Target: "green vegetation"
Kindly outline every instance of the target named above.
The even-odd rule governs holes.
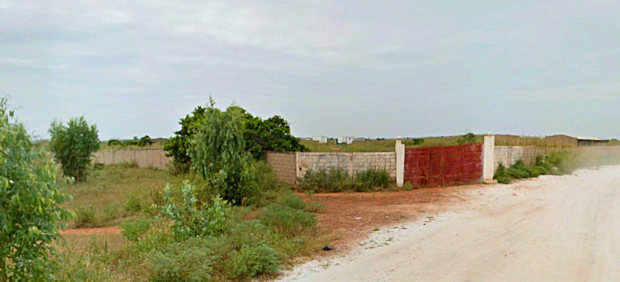
[[[252,198],[257,192],[250,183],[252,175],[248,174],[252,159],[250,154],[246,150],[243,132],[242,110],[236,107],[230,107],[224,112],[209,106],[204,115],[205,123],[198,129],[192,139],[188,152],[190,156],[192,171],[205,179],[213,189],[217,189],[216,193],[234,204],[242,204],[245,199]]]
[[[49,145],[50,150],[54,153],[54,157],[58,163],[62,164],[62,170],[65,176],[73,177],[79,181],[85,180],[92,163],[91,159],[93,155],[100,147],[96,125],[90,125],[85,121],[84,117],[70,119],[66,126],[58,121],[53,122],[49,131],[51,138]]]
[[[305,201],[276,179],[268,165],[261,162],[251,167],[252,173],[261,175],[255,177],[257,185],[264,187],[248,207],[232,206],[214,194],[217,190],[211,189],[198,177],[180,183],[181,177],[166,175],[167,172],[117,166],[107,166],[98,171],[89,181],[75,184],[71,191],[76,193],[76,200],[94,203],[95,217],[107,206],[124,206],[129,201],[121,197],[99,198],[95,196],[105,191],[120,191],[103,185],[106,176],[113,182],[119,181],[115,175],[125,170],[131,170],[122,177],[132,184],[124,184],[126,189],[142,195],[136,198],[145,209],[124,219],[121,225],[121,233],[124,238],[101,239],[88,241],[69,236],[69,245],[61,248],[63,265],[57,277],[66,278],[75,270],[77,276],[89,280],[146,280],[161,281],[246,280],[271,277],[278,272],[282,265],[290,265],[298,256],[311,256],[325,245],[325,238],[316,226],[317,222],[314,212],[321,208],[317,204]],[[170,184],[164,189],[162,184],[171,179],[178,184]],[[80,193],[82,189],[91,192]],[[149,194],[158,195],[152,199]],[[79,197],[88,197],[87,201]],[[152,184],[159,181],[159,186]]]
[[[337,144],[336,140],[330,139],[325,145],[311,140],[302,140],[301,143],[311,152],[394,152],[395,146],[395,139],[383,139],[356,141],[351,144]],[[447,146],[469,144],[478,144],[483,143],[483,135],[476,135],[469,133],[462,136],[433,137],[417,138],[404,138],[402,141],[406,147],[426,147]]]
[[[369,170],[357,173],[354,177],[349,176],[347,172],[343,169],[337,169],[333,168],[329,170],[307,171],[304,176],[300,181],[299,188],[305,192],[333,192],[354,191],[359,192],[383,190],[389,187],[393,181],[388,172],[384,170]]]
[[[136,136],[135,136],[130,140],[124,140],[112,139],[107,142],[107,146],[110,147],[123,147],[123,148],[131,146],[143,147],[150,146],[154,144],[154,141],[147,135],[144,136],[140,138]]]
[[[259,117],[253,116],[244,109],[237,106],[230,106],[224,113],[236,112],[241,121],[240,129],[243,133],[245,150],[251,154],[255,159],[262,159],[266,151],[284,152],[291,151],[303,151],[307,149],[299,142],[299,139],[290,134],[290,127],[287,121],[276,115],[270,118],[264,120]],[[206,116],[209,112],[222,112],[215,107],[212,99],[209,105],[205,107],[199,106],[190,114],[180,120],[181,129],[175,133],[175,136],[171,138],[164,143],[164,150],[168,151],[168,155],[174,158],[173,165],[176,171],[187,172],[190,167],[191,159],[188,152],[192,146],[191,141],[198,132],[206,126],[209,126]]]
[[[534,177],[547,174],[558,175],[571,173],[579,167],[575,154],[567,151],[556,151],[544,156],[537,156],[535,165],[527,167],[522,160],[518,160],[515,164],[508,168],[501,164],[497,167],[494,177],[499,183],[507,184],[512,182],[515,179],[520,179]]]
[[[75,183],[68,187],[67,192],[73,196],[73,200],[63,204],[64,208],[74,211],[77,215],[73,223],[73,227],[97,227],[118,225],[125,220],[142,216],[151,216],[157,213],[152,204],[163,204],[163,189],[167,182],[173,185],[181,185],[185,176],[194,179],[189,175],[172,175],[166,171],[150,169],[141,169],[134,166],[120,164],[101,166],[94,169],[87,181]],[[193,182],[200,182],[196,178]]]
[[[35,145],[23,125],[14,119],[14,113],[7,109],[7,102],[3,98],[0,102],[0,169],[1,173],[0,180],[0,281],[35,281],[52,279],[57,266],[54,259],[58,253],[53,243],[59,238],[58,229],[62,227],[61,221],[69,219],[70,213],[58,205],[71,197],[61,192],[65,184],[50,154],[46,152],[42,146]]]

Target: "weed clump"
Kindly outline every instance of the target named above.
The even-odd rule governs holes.
[[[526,166],[522,160],[518,160],[515,164],[507,168],[501,163],[497,168],[494,177],[494,179],[503,184],[509,184],[515,179],[520,179],[540,176],[549,174],[554,175],[568,174],[571,173],[578,168],[578,162],[576,156],[572,153],[565,151],[556,151],[544,156],[537,156],[535,164],[532,166]]]
[[[357,173],[354,177],[349,176],[347,172],[343,169],[332,168],[328,170],[323,169],[316,171],[308,170],[302,179],[301,177],[299,186],[303,192],[339,192],[350,191],[363,192],[379,190],[389,187],[393,180],[389,173],[384,170],[377,170],[371,169]]]

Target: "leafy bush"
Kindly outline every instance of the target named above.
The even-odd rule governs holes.
[[[165,205],[160,208],[164,215],[174,222],[173,229],[175,236],[179,239],[183,239],[198,236],[214,236],[223,233],[227,227],[227,220],[230,208],[229,204],[218,196],[214,197],[211,204],[207,206],[203,203],[199,203],[197,199],[194,187],[187,180],[182,187],[183,197],[183,202],[178,204],[173,201],[169,184],[165,189],[165,196],[164,194]]]
[[[278,272],[280,260],[278,258],[276,251],[268,245],[265,244],[261,244],[257,246],[252,246],[244,245],[232,261],[232,271],[231,276],[237,279],[255,277],[262,274],[274,274]]]
[[[54,260],[50,259],[58,254],[54,243],[60,236],[58,231],[63,225],[61,221],[70,219],[70,213],[59,206],[64,201],[70,199],[68,195],[60,193],[65,183],[50,155],[44,151],[42,147],[34,144],[23,125],[14,119],[14,113],[7,109],[6,100],[0,100],[0,260],[0,280],[4,281],[37,280],[50,280],[53,276],[55,268]]]
[[[215,269],[222,258],[227,254],[223,253],[230,248],[221,246],[221,239],[209,237],[204,238],[190,238],[185,241],[172,243],[166,246],[161,250],[154,250],[147,255],[147,266],[150,271],[150,281],[209,281],[214,280]]]
[[[251,176],[249,172],[251,164],[251,155],[246,151],[243,137],[241,113],[237,108],[231,107],[224,112],[210,106],[204,114],[205,122],[195,135],[189,148],[189,154],[192,162],[191,166],[192,170],[205,179],[211,187],[217,189],[217,194],[221,195],[224,199],[235,204],[243,204],[244,200],[256,196],[257,190],[251,184]]]
[[[234,111],[238,112],[242,123],[240,129],[245,140],[244,146],[246,152],[248,152],[256,159],[262,159],[266,151],[275,151],[279,152],[294,151],[303,151],[308,150],[301,144],[299,139],[293,136],[290,132],[290,127],[287,121],[277,115],[265,120],[251,115],[243,108],[236,106],[230,106],[227,111]],[[207,107],[200,106],[196,107],[192,113],[187,115],[180,120],[181,129],[175,133],[175,136],[171,138],[164,143],[164,150],[168,151],[167,155],[174,157],[173,164],[174,170],[180,172],[186,172],[189,170],[191,161],[189,150],[192,146],[191,141],[200,129],[210,124],[205,117],[209,112],[216,108],[212,99]]]
[[[73,177],[78,180],[84,180],[91,165],[91,160],[93,155],[100,147],[98,136],[98,131],[95,125],[89,125],[83,117],[70,119],[66,126],[58,121],[53,122],[49,131],[51,138],[49,143],[50,149],[54,154],[55,159],[62,165],[62,169],[65,175]]]
[[[121,224],[121,235],[130,241],[135,242],[142,236],[150,229],[152,223],[152,219],[140,219],[132,221],[127,221]]]
[[[123,143],[119,140],[115,139],[110,139],[107,143],[108,146],[121,146],[122,144]]]
[[[376,190],[378,188],[386,188],[394,181],[387,171],[383,170],[368,170],[357,173],[355,177],[350,177],[344,169],[332,168],[328,170],[323,169],[318,171],[307,171],[303,178],[300,181],[299,187],[300,187],[302,191],[313,192],[331,192],[352,191],[356,191],[360,192]]]
[[[75,211],[76,217],[75,222],[75,226],[79,228],[82,227],[88,227],[88,228],[97,226],[98,225],[95,213],[95,210],[91,207],[80,207]]]
[[[143,200],[138,196],[134,194],[131,194],[127,199],[125,203],[124,210],[129,213],[133,214],[139,212],[143,207]]]
[[[139,140],[137,145],[141,147],[150,146],[154,143],[153,142],[151,138],[147,135],[146,135],[139,139]]]
[[[323,169],[316,171],[310,170],[306,172],[299,185],[302,191],[319,192],[338,192],[350,190],[353,186],[353,182],[352,179],[344,169],[332,168],[328,170]]]
[[[505,166],[504,167],[503,163],[500,163],[495,172],[494,179],[503,184],[507,184],[511,183],[513,179],[512,178],[507,172]]]
[[[507,169],[507,174],[514,179],[518,179],[529,178],[530,174],[526,168],[522,160],[518,160],[514,165]]]
[[[392,180],[391,176],[387,171],[383,170],[368,170],[357,173],[355,177],[355,190],[359,192],[368,191],[372,190],[377,187],[381,187],[383,188],[387,187],[391,184]]]

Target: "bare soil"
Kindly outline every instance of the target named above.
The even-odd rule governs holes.
[[[286,273],[282,280],[321,281],[620,281],[620,172],[620,166],[611,166],[593,170],[582,170],[567,176],[547,176],[506,185],[486,185],[431,189],[408,192],[360,195],[342,194],[337,197],[326,196],[326,210],[320,216],[324,226],[331,226],[342,233],[344,238],[353,238],[354,247],[343,255],[307,262]],[[374,225],[387,224],[363,238]],[[332,218],[340,209],[343,216]],[[409,222],[403,222],[398,216],[402,216]],[[334,199],[344,197],[340,203]]]

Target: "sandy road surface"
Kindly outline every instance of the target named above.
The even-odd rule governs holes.
[[[296,268],[285,275],[282,280],[326,281],[620,281],[620,165],[593,170],[584,170],[569,176],[548,176],[507,185],[489,185],[464,191],[463,195],[467,200],[437,215],[429,215],[423,220],[386,228],[374,233],[346,256],[309,262]]]

